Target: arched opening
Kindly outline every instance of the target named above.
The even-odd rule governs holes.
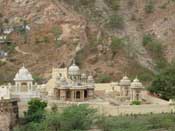
[[[136,99],[138,102],[140,95],[139,97],[140,93],[139,91],[136,91]]]
[[[21,83],[21,90],[19,91],[23,92],[27,92],[28,90],[27,83]]]
[[[66,99],[72,98],[71,97],[71,93],[68,89],[66,92]]]
[[[59,99],[60,97],[60,90],[55,88],[54,91],[54,95],[56,99]]]
[[[80,99],[80,91],[77,91],[76,94],[76,98],[79,99]]]
[[[86,89],[84,92],[84,98],[87,98],[88,96],[88,91]]]

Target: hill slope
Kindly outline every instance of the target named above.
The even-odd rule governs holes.
[[[111,76],[114,80],[121,78],[125,72],[126,73],[133,77],[137,75],[144,80],[150,80],[153,74],[157,72],[161,68],[168,62],[173,61],[175,54],[173,49],[175,49],[174,39],[175,29],[175,2],[172,0],[164,1],[166,0],[141,0],[86,0],[83,1],[79,0],[5,0],[0,0],[0,14],[1,27],[5,27],[7,26],[18,27],[26,23],[32,28],[28,31],[22,31],[17,28],[14,32],[9,35],[9,39],[13,42],[11,45],[1,45],[1,49],[9,52],[9,56],[5,62],[1,62],[0,67],[1,71],[0,76],[1,81],[7,81],[13,78],[15,71],[24,63],[33,72],[36,77],[41,76],[45,78],[49,78],[49,73],[53,66],[69,66],[73,58],[78,63],[84,71],[88,71],[93,73],[98,81],[109,81]]]

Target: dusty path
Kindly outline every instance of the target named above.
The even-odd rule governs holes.
[[[30,54],[30,53],[22,51],[17,45],[15,48],[16,51],[24,55],[26,55]]]

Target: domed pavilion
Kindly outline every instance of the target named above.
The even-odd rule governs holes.
[[[67,76],[63,76],[66,74],[63,74],[59,73],[60,76],[58,76],[56,82],[56,86],[54,89],[54,97],[59,100],[66,101],[85,101],[93,98],[94,96],[94,80],[92,75],[87,76],[85,73],[82,73],[82,75],[80,69],[73,61],[73,64],[69,67],[67,69]]]
[[[13,97],[17,97],[24,100],[32,98],[39,97],[39,96],[36,89],[37,87],[38,86],[33,84],[33,79],[32,74],[28,71],[29,70],[25,68],[24,65],[23,65],[16,74],[14,79],[15,85],[13,86],[12,84],[11,87],[10,87],[12,91],[11,92],[11,93]]]
[[[141,94],[144,89],[144,88],[141,82],[140,82],[136,77],[131,84],[131,101],[140,101],[141,99]]]

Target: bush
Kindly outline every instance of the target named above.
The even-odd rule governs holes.
[[[124,46],[124,39],[123,38],[113,37],[112,40],[110,48],[111,48],[113,56],[115,56],[118,51]]]
[[[96,110],[91,108],[90,109],[88,105],[84,105],[83,104],[79,105],[75,105],[67,107],[62,111],[64,112],[59,112],[55,111],[45,114],[45,117],[39,121],[35,121],[35,119],[34,119],[25,125],[22,126],[17,128],[15,131],[84,131],[92,127],[92,124],[94,124],[94,120],[96,119]],[[36,108],[38,111],[38,106],[39,104],[40,105],[39,107],[45,107],[45,104],[41,103],[41,101],[40,100],[38,105],[38,99],[37,101],[37,103],[35,99],[35,102],[31,102],[36,104],[33,105],[37,105]],[[31,108],[35,113],[36,111],[37,110],[33,110],[34,107]],[[39,109],[40,111],[40,108]]]
[[[153,13],[155,9],[154,4],[152,0],[150,0],[145,6],[145,12],[148,13]]]
[[[104,131],[152,131],[153,129],[160,130],[167,130],[174,131],[175,127],[174,126],[175,118],[174,120],[175,116],[174,114],[150,114],[152,115],[146,114],[148,115],[141,115],[123,116],[114,116],[106,117],[104,116],[100,117],[98,123],[97,122],[98,127]]]
[[[147,46],[149,43],[153,43],[153,39],[152,35],[148,34],[146,34],[145,36],[144,34],[143,41],[143,46]]]
[[[156,114],[136,115],[130,115],[124,116],[126,115],[116,116],[102,116],[96,117],[96,110],[90,108],[86,105],[72,105],[74,106],[67,107],[62,111],[64,112],[53,112],[47,113],[45,119],[39,123],[32,122],[25,125],[13,131],[89,131],[90,128],[95,126],[92,124],[96,124],[95,128],[96,127],[103,131],[151,131],[155,129],[158,130],[163,130],[174,131],[175,114],[171,113],[172,114]]]
[[[106,74],[99,74],[97,79],[96,82],[99,83],[107,83],[111,82],[112,79],[111,76],[110,76]]]
[[[95,0],[79,0],[78,2],[82,5],[86,6],[89,5],[93,5],[95,2]]]
[[[109,17],[109,21],[108,24],[110,28],[119,29],[123,29],[124,25],[124,21],[122,16],[118,15],[114,14],[116,15],[112,15]]]
[[[105,1],[108,5],[110,7],[114,10],[117,11],[115,10],[119,10],[120,6],[120,0],[105,0]]]
[[[161,45],[160,41],[159,41],[152,36],[153,35],[148,34],[146,35],[144,35],[143,40],[143,45],[155,60],[156,64],[156,68],[155,69],[159,72],[167,66],[167,62],[165,58],[164,58],[162,45]]]
[[[13,52],[15,49],[16,45],[11,43],[9,44],[4,45],[3,50],[6,52]]]
[[[132,100],[131,105],[141,105],[141,101],[133,101]]]
[[[76,106],[78,105],[75,105],[68,107],[64,109],[63,113],[61,115],[61,126],[62,130],[66,131],[75,130],[84,130],[89,129],[92,125],[95,118],[95,116],[96,110],[88,107],[88,105],[82,105]]]
[[[65,2],[69,4],[74,6],[74,8],[80,8],[80,6],[84,6],[89,7],[93,5],[94,5],[95,1],[96,0],[64,0]]]
[[[149,34],[145,35],[144,34],[143,41],[143,46],[144,46],[152,52],[156,53],[159,58],[160,54],[161,56],[163,51],[162,48],[161,43],[151,35]]]
[[[35,43],[38,44],[42,44],[40,43],[45,44],[49,43],[49,38],[46,36],[41,36],[36,38],[35,39]]]
[[[6,61],[1,61],[0,59],[0,66],[4,66],[6,63]]]
[[[138,75],[139,80],[145,82],[149,82],[150,83],[152,81],[154,77],[154,73],[148,69],[144,67],[140,67],[141,69],[142,70],[137,73]],[[138,66],[138,68],[139,68],[139,67]]]
[[[39,84],[43,84],[42,83],[44,79],[41,77],[37,75],[35,75],[33,76],[34,82],[35,82]]]
[[[174,99],[175,97],[175,87],[174,89],[175,85],[175,66],[173,65],[171,65],[159,74],[157,75],[156,76],[152,83],[150,87],[148,87],[148,89],[150,92],[158,94],[159,96],[163,98],[168,100],[170,99]]]
[[[24,112],[25,118],[25,123],[34,122],[40,122],[44,117],[44,113],[46,106],[47,108],[47,103],[43,101],[40,100],[40,99],[34,98],[36,99],[33,99],[28,102],[28,108],[27,112]]]
[[[162,48],[160,42],[157,40],[151,35],[145,35],[143,39],[143,46],[148,47],[150,50],[155,51],[161,52],[162,50]]]
[[[59,37],[60,36],[62,32],[60,28],[58,26],[54,26],[52,30],[52,31],[56,37]]]
[[[51,108],[52,112],[57,112],[58,110],[58,106],[55,104],[53,104]]]

